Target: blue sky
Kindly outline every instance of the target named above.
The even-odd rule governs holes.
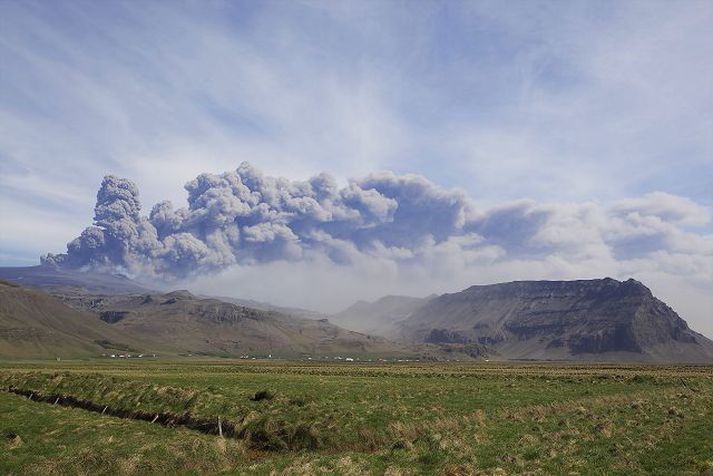
[[[460,188],[481,211],[528,199],[533,206],[587,204],[609,210],[652,193],[670,205],[690,204],[696,218],[680,220],[676,224],[695,260],[709,264],[713,178],[713,3],[707,1],[471,2],[404,1],[312,2],[134,1],[5,1],[0,1],[0,215],[0,265],[34,264],[46,252],[60,252],[92,219],[97,187],[108,172],[136,182],[147,214],[152,204],[168,198],[181,207],[185,204],[184,184],[202,172],[221,173],[248,161],[266,174],[301,180],[325,171],[340,183],[378,171],[420,174],[444,189]],[[671,273],[658,254],[653,259],[661,289],[673,288]],[[692,287],[703,291],[713,282],[713,265],[706,265]],[[582,275],[584,271],[551,272],[544,268],[527,276]],[[683,302],[690,288],[680,282],[670,296]],[[508,278],[508,273],[485,274],[481,280]],[[696,298],[698,316],[708,302]],[[611,274],[647,268],[617,268]],[[687,202],[668,200],[669,194]]]

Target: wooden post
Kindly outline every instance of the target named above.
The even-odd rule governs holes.
[[[221,420],[221,417],[219,416],[218,415],[217,419],[219,435],[222,439],[223,435]]]

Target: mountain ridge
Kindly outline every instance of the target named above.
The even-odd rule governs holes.
[[[221,356],[235,356],[253,353],[412,352],[439,358],[457,353],[478,358],[549,360],[582,360],[684,362],[713,361],[713,341],[693,330],[670,306],[655,297],[648,287],[632,278],[622,282],[611,278],[563,281],[513,281],[506,283],[471,286],[461,291],[422,298],[390,294],[372,302],[360,301],[327,319],[318,313],[260,303],[260,309],[249,305],[253,301],[196,295],[185,289],[166,292],[150,290],[121,275],[68,273],[45,266],[25,268],[0,268],[0,277],[9,275],[17,281],[3,284],[2,304],[6,310],[0,325],[6,347],[23,355],[22,341],[41,349],[44,357],[61,348],[47,344],[55,331],[69,349],[74,344],[84,354],[98,351],[98,341],[125,347],[134,344],[171,353],[192,353]],[[62,330],[63,323],[47,321],[48,331],[42,322],[54,313],[71,323],[85,323],[75,329],[81,343]],[[26,302],[36,302],[42,309],[29,308]],[[18,287],[18,282],[41,290]],[[97,320],[87,329],[88,318]],[[17,315],[28,322],[18,324]]]
[[[356,352],[361,353],[394,351],[400,347],[380,337],[366,335],[341,328],[323,319],[307,319],[239,305],[217,299],[197,296],[184,289],[165,293],[106,295],[94,295],[76,294],[63,296],[64,302],[75,309],[91,312],[100,319],[127,334],[167,343],[175,352],[235,357],[247,354],[270,354],[279,352],[304,353]]]
[[[0,278],[26,287],[46,290],[55,292],[78,291],[89,293],[107,293],[116,294],[139,293],[152,291],[153,289],[120,273],[110,273],[90,270],[84,271],[67,270],[51,264],[42,264],[42,265],[22,267],[0,267]]]

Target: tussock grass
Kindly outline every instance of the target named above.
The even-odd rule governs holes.
[[[11,455],[0,466],[0,473],[75,473],[89,467],[92,474],[139,474],[166,472],[185,464],[185,472],[232,472],[243,474],[449,474],[680,473],[699,474],[713,468],[713,370],[709,367],[620,367],[608,365],[456,365],[413,363],[407,365],[243,363],[232,362],[127,364],[57,364],[0,366],[0,386],[34,392],[34,398],[59,396],[136,415],[169,415],[176,419],[176,429],[140,421],[129,421],[45,403],[37,403],[11,395],[0,395],[0,431],[16,435],[19,439],[0,437],[0,453]],[[179,419],[189,418],[215,428],[220,416],[225,438],[180,428]],[[64,420],[66,414],[77,415],[98,436],[95,440],[76,438],[83,431]],[[40,462],[36,450],[39,439],[54,445],[47,462]],[[14,418],[12,408],[31,408],[37,417],[24,420]],[[154,454],[167,459],[166,471],[152,459]],[[172,437],[178,434],[194,442],[194,447]],[[122,429],[131,427],[131,444],[127,443]]]
[[[274,398],[274,394],[268,390],[261,390],[257,392],[250,398],[253,401],[271,400]]]

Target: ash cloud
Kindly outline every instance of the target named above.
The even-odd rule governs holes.
[[[97,195],[94,223],[68,244],[66,254],[44,256],[42,261],[72,268],[101,267],[124,270],[130,274],[177,280],[238,266],[256,268],[271,263],[311,263],[332,269],[370,267],[401,282],[419,276],[444,282],[460,276],[472,283],[490,279],[492,269],[498,269],[497,279],[531,279],[582,277],[603,275],[630,276],[642,273],[683,276],[706,285],[713,282],[713,236],[699,230],[710,221],[710,210],[690,200],[659,192],[605,206],[595,203],[540,203],[524,200],[481,210],[461,191],[444,189],[419,176],[378,172],[340,187],[332,177],[324,173],[301,182],[266,176],[246,162],[235,170],[221,174],[203,174],[186,184],[187,208],[177,208],[170,202],[157,203],[147,214],[142,213],[137,186],[128,180],[112,176],[105,177]]]
[[[336,263],[348,264],[361,254],[381,254],[404,258],[414,257],[414,248],[428,244],[438,244],[463,233],[466,218],[472,211],[472,205],[462,192],[441,189],[422,177],[411,175],[399,176],[389,173],[374,174],[363,179],[353,180],[345,187],[340,188],[331,176],[322,173],[303,182],[265,176],[246,162],[235,170],[221,174],[202,174],[185,185],[188,196],[188,208],[176,208],[168,200],[154,205],[147,217],[142,215],[138,189],[131,181],[113,176],[105,176],[97,195],[94,223],[67,245],[67,253],[42,257],[43,262],[74,268],[93,267],[119,267],[133,273],[159,275],[169,278],[181,278],[190,274],[225,268],[235,264],[250,264],[281,260],[303,260],[317,255],[326,256]]]

